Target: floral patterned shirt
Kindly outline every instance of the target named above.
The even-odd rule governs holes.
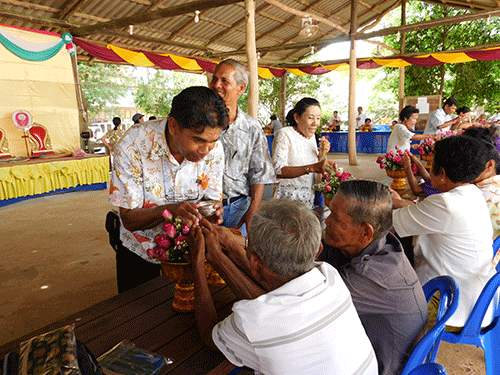
[[[180,165],[171,153],[165,137],[166,119],[134,125],[127,131],[115,148],[114,167],[110,187],[110,203],[115,206],[128,209],[145,208],[188,200],[197,201],[204,197],[216,200],[222,199],[222,180],[224,165],[224,156],[222,144],[218,141],[212,151],[202,160],[195,163],[185,159]],[[124,246],[144,259],[154,263],[159,261],[149,259],[145,251],[154,247],[153,238],[160,232],[162,224],[152,229],[138,230],[131,232],[124,228],[122,224],[120,229],[121,233],[120,237]]]
[[[494,233],[493,234],[493,240],[500,235],[500,175],[497,175],[490,178],[481,181],[475,185],[481,190],[486,201],[489,210]]]
[[[104,136],[104,138],[106,138],[113,148],[117,145],[116,144],[120,138],[124,135],[125,132],[124,131],[120,126],[117,130],[112,130],[114,129],[109,130]]]
[[[221,133],[221,140],[223,144],[225,156],[224,185],[224,198],[229,198],[241,195],[250,196],[250,186],[257,184],[268,184],[275,183],[276,180],[265,134],[257,120],[245,113],[242,109],[238,107],[237,117],[227,130]]]

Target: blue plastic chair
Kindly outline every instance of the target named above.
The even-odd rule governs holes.
[[[500,236],[498,236],[493,242],[493,256],[494,258],[496,254],[500,248]],[[499,271],[500,271],[500,262],[499,262],[496,267],[496,270]]]
[[[446,375],[447,373],[444,367],[441,365],[437,363],[425,363],[414,368],[409,374],[410,375]]]
[[[482,348],[485,354],[486,375],[500,375],[500,357],[498,353],[498,349],[500,345],[500,310],[497,297],[497,291],[500,285],[500,272],[497,272],[488,282],[483,289],[474,306],[469,317],[461,331],[457,333],[445,332],[442,339],[446,342],[473,345]],[[494,305],[494,313],[492,322],[487,327],[481,328],[481,325],[488,308],[492,302]]]
[[[459,289],[457,284],[453,277],[449,276],[439,276],[429,281],[423,286],[423,290],[428,303],[438,290],[440,293],[440,298],[435,325],[428,331],[415,347],[406,363],[401,375],[407,375],[418,366],[424,363],[434,362],[445,327],[445,324],[457,309],[459,298]]]

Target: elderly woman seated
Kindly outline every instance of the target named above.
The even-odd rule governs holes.
[[[394,193],[393,226],[400,236],[417,236],[415,251],[416,272],[422,285],[434,277],[441,275],[449,275],[455,278],[461,290],[459,306],[456,312],[447,323],[459,329],[463,326],[485,284],[496,273],[491,261],[492,253],[492,240],[493,232],[487,205],[480,190],[474,185],[474,181],[483,173],[490,158],[490,154],[485,143],[478,139],[464,136],[450,136],[436,143],[434,161],[430,175],[432,186],[442,192],[428,197],[416,204],[402,199]],[[429,306],[429,321],[434,314],[437,303],[433,302]],[[485,318],[486,325],[491,320],[491,312]]]

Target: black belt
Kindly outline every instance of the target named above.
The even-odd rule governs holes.
[[[236,201],[240,199],[248,197],[245,195],[240,195],[238,196],[233,197],[229,198],[226,198],[222,199],[222,202],[223,206],[228,206],[226,205],[231,204]]]

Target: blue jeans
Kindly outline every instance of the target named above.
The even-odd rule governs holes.
[[[223,206],[224,211],[222,217],[223,217],[223,221],[222,225],[231,228],[235,228],[241,219],[248,209],[250,204],[248,197],[246,197],[237,200],[227,205]],[[245,223],[238,229],[242,232],[243,236],[247,236],[246,226]]]

